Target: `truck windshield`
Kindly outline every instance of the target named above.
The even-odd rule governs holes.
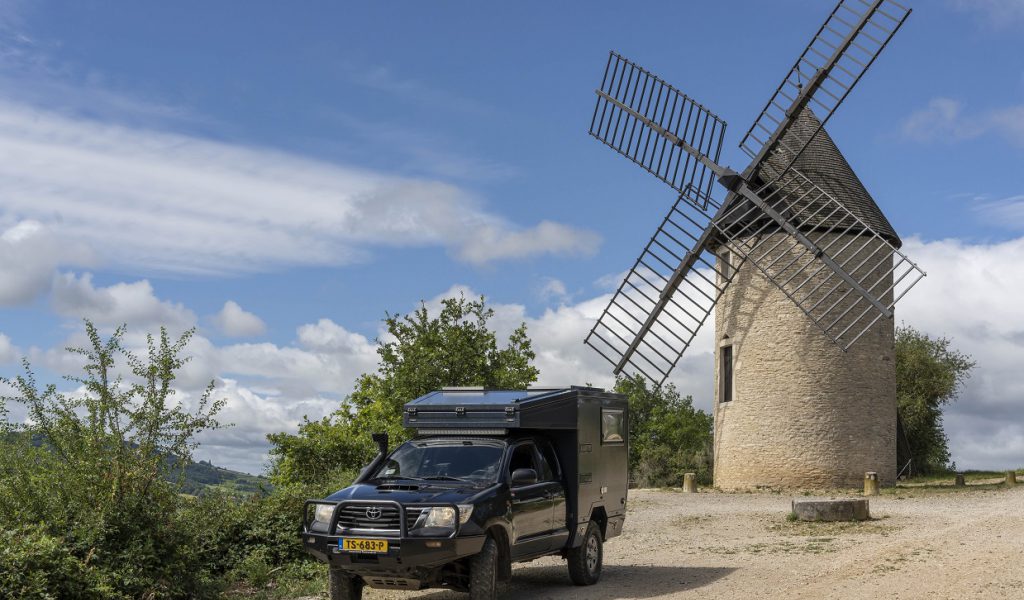
[[[387,459],[374,475],[374,479],[398,479],[460,481],[475,483],[488,483],[496,481],[503,447],[489,444],[477,444],[463,441],[443,443],[414,441],[403,444]]]

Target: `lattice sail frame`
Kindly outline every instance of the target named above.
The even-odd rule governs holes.
[[[816,133],[824,126],[909,16],[910,9],[893,0],[841,0],[820,28],[741,140],[740,147],[753,161],[743,174],[750,176],[771,153],[783,153],[788,162],[779,174],[783,174],[802,153]],[[786,135],[796,115],[806,107],[810,108],[819,118],[821,126],[814,130],[798,136]]]
[[[714,173],[691,154],[673,142],[672,138],[683,141],[699,153],[717,162],[720,156],[726,125],[722,119],[663,80],[616,53],[610,52],[591,123],[590,134],[660,179],[679,193],[707,205],[715,180]]]

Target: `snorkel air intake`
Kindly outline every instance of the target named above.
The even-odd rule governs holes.
[[[362,471],[356,479],[354,483],[361,483],[380,466],[388,454],[389,446],[389,435],[385,432],[382,433],[373,433],[371,437],[372,441],[378,446],[378,454]]]

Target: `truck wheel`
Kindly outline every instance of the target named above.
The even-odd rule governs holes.
[[[488,536],[480,553],[472,557],[470,561],[470,583],[469,590],[470,600],[496,600],[498,593],[498,570],[499,552],[497,544],[493,538]]]
[[[603,545],[600,530],[595,521],[590,521],[583,542],[580,546],[569,550],[567,558],[569,574],[574,584],[580,586],[596,584],[601,574],[603,558]]]
[[[328,590],[330,600],[361,600],[362,596],[363,584],[362,580],[357,577],[351,576],[339,569],[329,569],[328,582]]]

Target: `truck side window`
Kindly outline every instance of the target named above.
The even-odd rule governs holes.
[[[602,444],[620,444],[624,443],[625,437],[625,433],[624,411],[620,409],[602,409]]]
[[[542,471],[541,476],[541,481],[555,481],[560,480],[560,471],[558,461],[553,449],[549,443],[541,443],[539,448],[540,450],[540,459]]]
[[[524,443],[515,448],[509,462],[508,473],[510,476],[516,469],[531,469],[536,470],[540,478],[541,473],[536,464],[534,447],[532,443]]]

